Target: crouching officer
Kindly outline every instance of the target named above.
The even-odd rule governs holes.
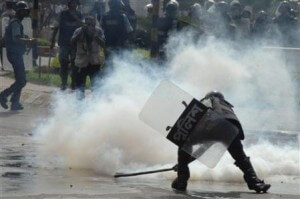
[[[4,39],[5,41],[7,53],[7,57],[13,68],[15,77],[15,82],[11,86],[0,93],[0,103],[3,108],[8,109],[7,98],[12,95],[10,99],[11,103],[11,110],[15,111],[24,109],[20,102],[20,98],[22,89],[26,84],[26,76],[24,63],[23,56],[26,51],[26,48],[32,46],[36,41],[35,39],[31,39],[24,35],[24,28],[22,24],[22,20],[26,17],[28,17],[30,13],[30,9],[28,5],[25,1],[20,1],[16,3],[16,13],[14,17],[10,20],[8,26],[6,27]]]
[[[224,117],[227,121],[231,122],[234,126],[238,128],[239,133],[238,135],[231,144],[228,149],[229,152],[235,161],[235,165],[241,169],[244,174],[244,178],[250,190],[254,190],[258,193],[262,192],[266,192],[272,186],[269,184],[265,184],[264,181],[258,178],[248,156],[244,153],[242,142],[240,141],[244,139],[244,135],[242,127],[238,119],[232,110],[233,106],[225,100],[224,96],[219,92],[214,91],[207,94],[200,102],[212,109]],[[181,149],[179,147],[178,154],[178,164],[176,168],[177,170],[177,178],[173,181],[172,186],[175,190],[186,191],[188,179],[190,178],[190,174],[188,164],[196,159]]]
[[[102,51],[105,45],[104,35],[102,29],[96,27],[96,19],[91,16],[85,18],[85,22],[83,26],[79,28],[74,32],[71,42],[76,48],[76,52],[75,65],[77,72],[76,77],[75,84],[80,93],[80,98],[84,98],[84,93],[86,81],[86,76],[90,76],[92,90],[95,86],[95,81],[99,74],[101,66],[103,66],[104,60],[103,56],[100,55],[100,51]]]

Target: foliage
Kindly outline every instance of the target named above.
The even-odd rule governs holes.
[[[26,78],[28,82],[35,84],[49,86],[60,87],[61,83],[61,80],[59,74],[47,73],[41,73],[39,76],[38,69],[39,68],[35,68],[29,71],[26,71]],[[14,78],[14,74],[15,73],[11,72],[5,75],[5,76],[10,78]],[[90,88],[90,81],[88,77],[87,80],[86,88]],[[68,77],[68,84],[70,85],[71,80]]]
[[[150,58],[150,50],[143,49],[139,48],[135,49],[133,51],[134,54],[142,56],[144,58]]]
[[[38,46],[50,46],[51,43],[47,40],[42,38],[38,38],[37,40],[38,44]]]
[[[61,83],[60,76],[58,74],[44,73],[39,74],[37,71],[31,70],[26,73],[27,79],[30,83],[38,84],[40,85],[55,86],[59,87]]]
[[[53,58],[50,65],[52,68],[59,68],[60,66],[59,60],[58,56],[57,56]]]

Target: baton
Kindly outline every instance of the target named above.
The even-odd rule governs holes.
[[[176,171],[176,170],[175,166],[171,168],[163,169],[155,170],[142,172],[130,173],[125,173],[119,172],[115,173],[114,178],[124,177],[128,177],[142,175],[156,173],[171,171]]]

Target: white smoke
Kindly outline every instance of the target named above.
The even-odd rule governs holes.
[[[173,166],[176,162],[177,148],[158,133],[154,131],[139,120],[138,115],[149,96],[161,79],[168,78],[197,98],[201,98],[207,92],[214,89],[222,91],[227,99],[234,104],[245,128],[249,128],[258,130],[265,129],[299,130],[299,123],[297,119],[296,87],[293,83],[280,54],[274,54],[260,48],[245,49],[241,50],[233,49],[231,45],[222,43],[211,39],[207,42],[194,42],[186,33],[172,38],[168,46],[170,61],[166,66],[161,66],[131,54],[127,53],[114,59],[111,73],[99,83],[99,87],[94,94],[81,101],[76,100],[73,94],[57,93],[53,104],[53,110],[50,118],[36,128],[36,139],[41,143],[40,153],[47,161],[42,164],[48,167],[68,167],[86,169],[92,169],[102,175],[112,176],[116,171],[123,170],[133,171],[148,168],[158,168],[162,166]],[[292,176],[299,176],[299,147],[279,146],[262,140],[246,149],[246,153],[250,156],[254,166],[261,177],[276,180],[280,179],[288,181],[295,180]],[[192,179],[232,182],[242,180],[241,172],[234,166],[232,158],[227,154],[213,171],[197,163],[192,164]],[[173,178],[175,174],[161,174],[168,178]]]

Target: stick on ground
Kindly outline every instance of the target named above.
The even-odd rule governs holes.
[[[172,168],[162,169],[150,171],[141,172],[129,173],[125,173],[117,172],[114,176],[114,178],[124,177],[128,177],[142,175],[156,173],[171,171],[175,171],[175,169],[173,166]]]

